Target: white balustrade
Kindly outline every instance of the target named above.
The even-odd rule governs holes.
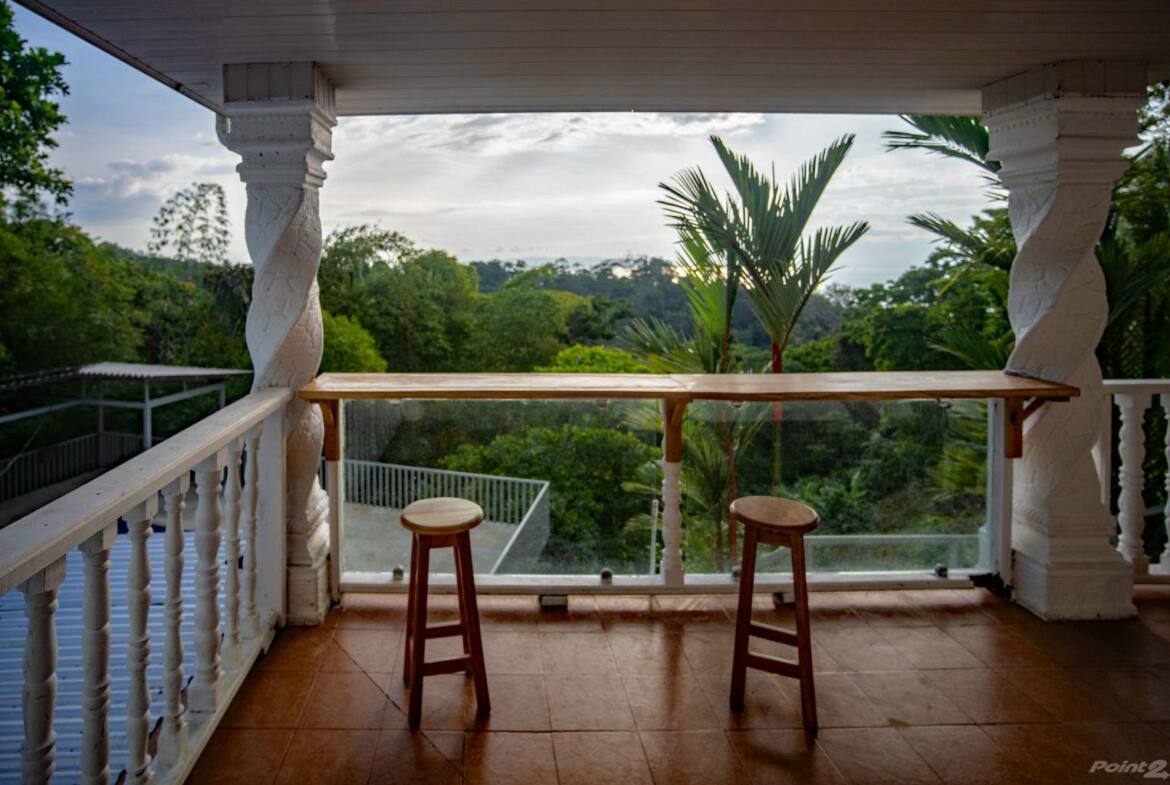
[[[164,688],[166,705],[158,745],[159,758],[162,763],[172,765],[182,758],[187,748],[187,726],[182,697],[183,684],[185,680],[181,631],[183,612],[182,577],[184,569],[184,551],[183,512],[185,508],[185,497],[189,487],[189,477],[185,474],[165,488],[162,493],[166,510],[165,559],[166,593],[165,608],[166,638],[164,660]]]
[[[50,783],[55,766],[55,733],[52,725],[57,693],[56,670],[58,651],[55,616],[59,586],[65,576],[65,559],[61,557],[27,579],[20,587],[25,596],[28,627],[24,660],[22,699],[24,722],[24,741],[22,753],[22,782],[28,785]]]
[[[79,755],[80,782],[93,785],[182,782],[227,708],[225,696],[235,691],[284,613],[285,472],[284,415],[290,391],[269,388],[242,399],[0,531],[0,594],[19,588],[24,594],[27,619],[23,689],[24,740],[21,752],[21,782],[49,783],[58,753],[53,727],[56,700],[58,649],[54,616],[65,571],[65,554],[78,547],[83,558],[85,582],[82,637],[83,673],[80,737],[69,744]],[[110,640],[111,636],[110,561],[119,518],[126,522],[129,544],[126,609],[128,617],[126,719],[127,758],[124,771],[111,770],[109,718],[111,713]],[[165,701],[154,760],[151,753],[151,688],[147,676],[151,653],[149,617],[153,584],[148,545],[161,491],[166,512],[163,695]],[[186,688],[182,642],[185,496],[193,469],[197,479],[195,645],[194,681]],[[233,653],[231,670],[221,671],[220,600],[225,606],[226,649]],[[219,570],[221,525],[229,564],[224,595],[220,593]],[[247,447],[247,467],[241,472],[241,449]],[[226,491],[222,480],[225,466],[229,467]]]
[[[84,677],[82,708],[84,725],[81,752],[81,766],[82,782],[86,785],[105,785],[110,781],[108,716],[110,703],[110,681],[109,668],[110,646],[110,606],[109,579],[110,551],[117,534],[117,524],[105,527],[80,546],[85,562],[85,593],[83,647]]]
[[[227,475],[224,495],[226,580],[225,585],[225,634],[224,638],[225,662],[229,667],[237,667],[241,650],[241,641],[239,620],[240,600],[240,577],[239,570],[240,552],[240,527],[242,484],[241,461],[244,440],[238,439],[229,445],[227,451]]]
[[[1111,457],[1111,428],[1108,420],[1096,451],[1097,462],[1103,500],[1110,501],[1113,473],[1115,469],[1119,488],[1117,521],[1119,530],[1118,551],[1134,565],[1135,576],[1140,579],[1147,574],[1170,575],[1170,544],[1163,552],[1158,563],[1151,566],[1144,549],[1143,536],[1148,516],[1156,511],[1147,507],[1145,500],[1145,463],[1146,453],[1145,416],[1156,398],[1165,417],[1170,418],[1170,380],[1106,380],[1104,386],[1108,412],[1116,405],[1120,418],[1117,449],[1118,465],[1113,467]],[[1170,501],[1162,511],[1170,541]],[[1166,458],[1170,463],[1170,428],[1168,428],[1164,447]],[[1170,499],[1170,471],[1162,481]]]
[[[150,692],[147,680],[147,668],[150,658],[150,635],[148,621],[151,593],[150,585],[151,575],[147,543],[151,533],[151,523],[157,512],[157,500],[153,496],[125,517],[132,548],[127,580],[129,620],[129,632],[126,657],[130,680],[127,707],[128,782],[132,785],[145,785],[153,781],[152,757],[149,751],[150,719]]]
[[[203,461],[194,469],[197,498],[196,521],[196,587],[195,638],[196,662],[193,681],[188,691],[190,712],[215,712],[222,696],[223,676],[220,664],[220,624],[218,600],[219,586],[219,549],[221,541],[221,518],[219,501],[226,450],[221,450]]]

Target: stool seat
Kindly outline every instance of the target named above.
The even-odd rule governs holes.
[[[750,496],[735,499],[731,505],[731,512],[738,521],[765,529],[788,533],[806,533],[816,528],[819,524],[819,517],[813,509],[799,502],[789,499],[766,496]]]
[[[452,497],[437,497],[415,501],[402,510],[400,520],[403,527],[416,534],[437,536],[458,534],[475,528],[484,518],[483,510],[479,505],[468,500]]]

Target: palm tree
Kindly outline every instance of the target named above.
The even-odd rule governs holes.
[[[705,245],[720,256],[730,278],[740,269],[758,320],[771,341],[771,372],[783,371],[783,354],[798,320],[813,293],[826,280],[839,256],[869,230],[865,222],[819,229],[808,238],[804,231],[823,193],[852,146],[854,137],[846,134],[801,166],[786,186],[779,182],[773,170],[769,176],[760,172],[747,157],[734,153],[717,135],[710,139],[735,189],[722,199],[699,167],[681,172],[672,184],[660,184],[666,196],[659,202],[677,230],[702,238]],[[777,493],[780,485],[780,405],[776,404],[773,411],[774,430],[773,485]]]

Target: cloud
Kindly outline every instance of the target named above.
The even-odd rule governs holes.
[[[686,135],[734,134],[764,122],[765,115],[742,113],[698,113],[680,114],[632,113],[572,113],[405,116],[343,119],[339,131],[358,144],[373,140],[394,140],[394,144],[419,149],[448,150],[483,156],[501,156],[537,150],[545,152],[568,152],[616,139],[668,138]]]

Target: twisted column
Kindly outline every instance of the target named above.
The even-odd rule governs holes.
[[[255,368],[254,387],[300,387],[312,380],[318,371],[323,345],[323,330],[316,277],[323,243],[317,193],[326,176],[322,164],[331,158],[331,129],[335,125],[332,87],[309,63],[225,66],[226,120],[221,119],[218,129],[221,142],[244,158],[237,170],[247,187],[246,240],[255,271],[252,302],[246,322],[246,339]],[[311,624],[321,622],[328,607],[327,561],[329,553],[328,502],[317,475],[323,440],[323,424],[318,409],[296,399],[287,406],[286,439],[289,623]]]
[[[1013,583],[1019,601],[1046,618],[1113,617],[1133,614],[1131,568],[1108,543],[1116,525],[1101,500],[1091,452],[1101,426],[1102,377],[1094,352],[1106,325],[1108,307],[1104,277],[1095,256],[1095,246],[1106,221],[1113,184],[1127,166],[1121,152],[1136,141],[1136,98],[1077,95],[1061,86],[1070,79],[1063,64],[1013,78],[984,90],[985,119],[991,132],[990,158],[1002,162],[1001,178],[1009,193],[1009,211],[1018,250],[1011,270],[1008,315],[1017,341],[1006,372],[1067,383],[1080,388],[1081,397],[1041,408],[1025,425],[1024,454],[1014,465],[1013,547],[1016,551]],[[1038,95],[1027,91],[1038,84],[1045,89]]]

